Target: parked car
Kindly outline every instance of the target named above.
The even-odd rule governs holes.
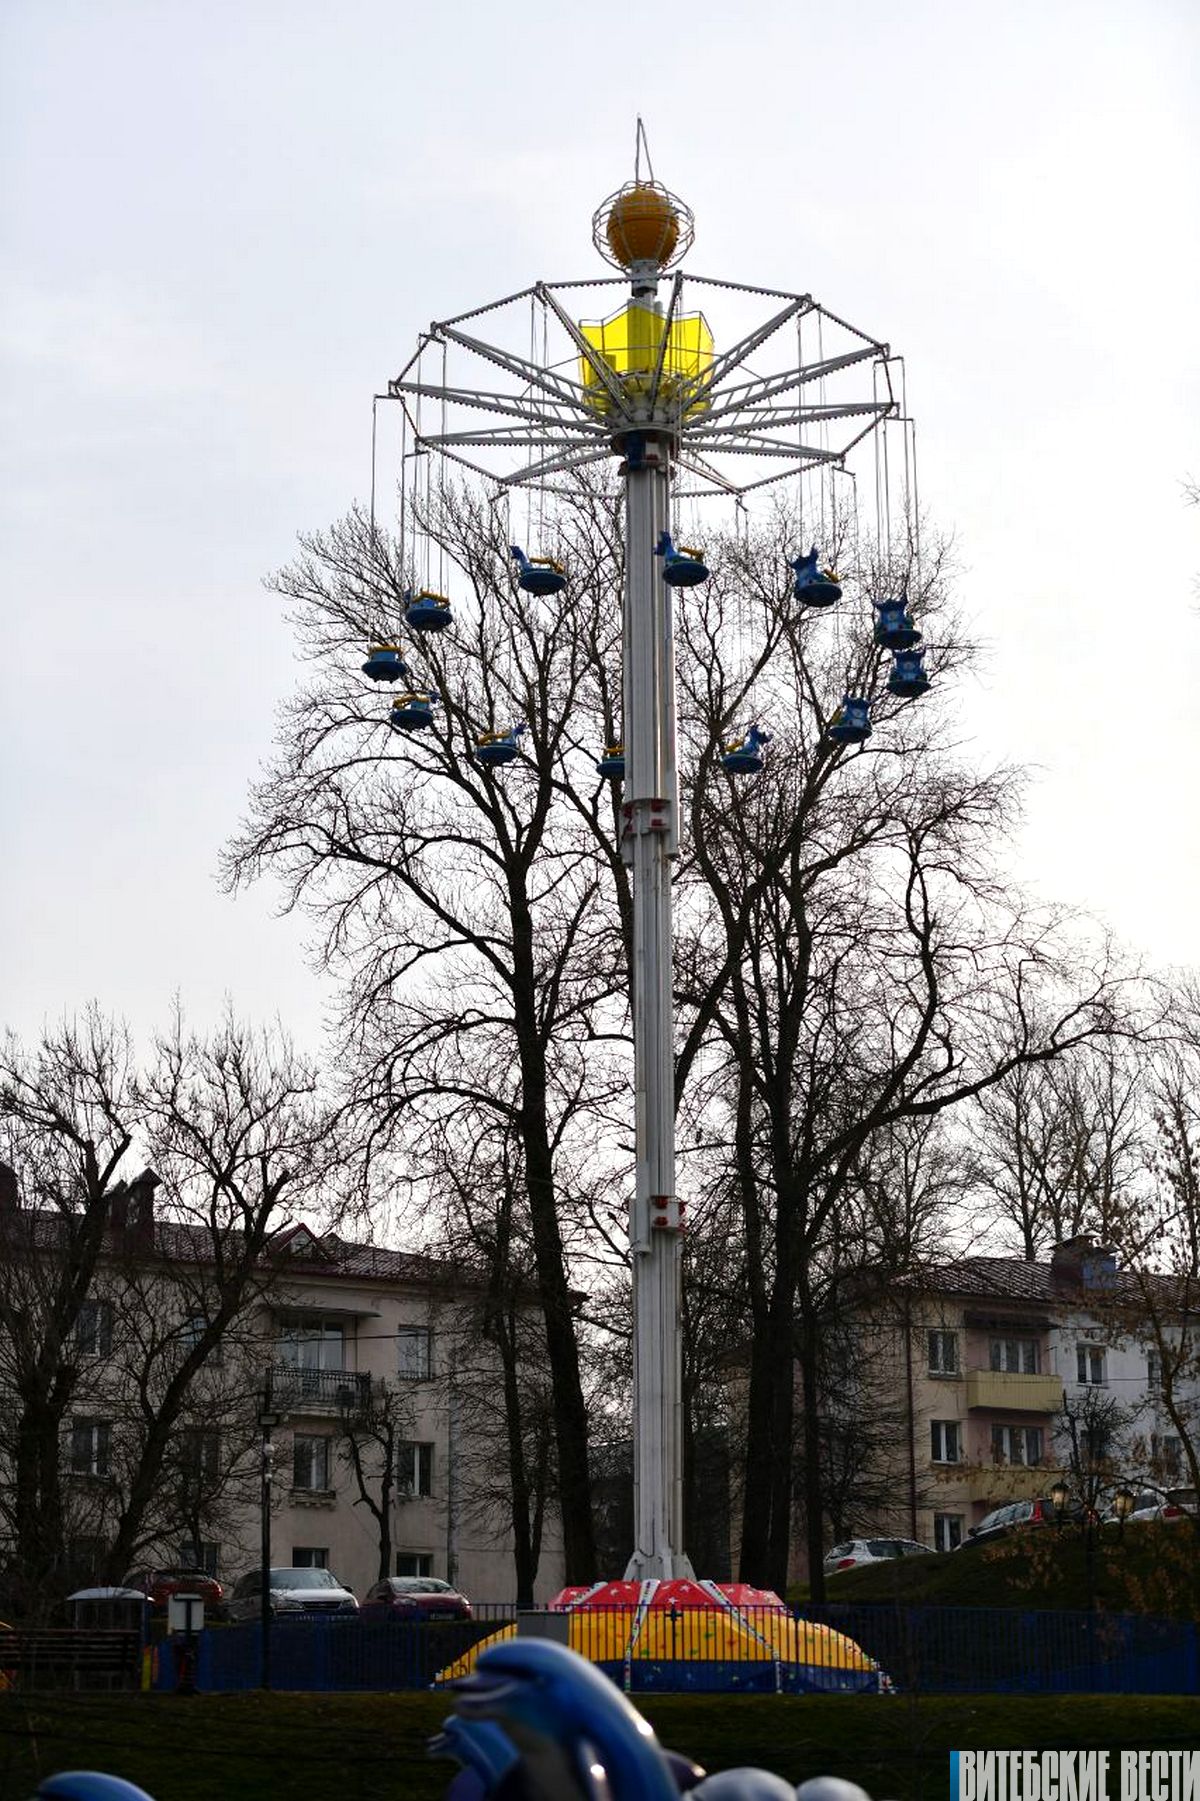
[[[1060,1516],[1052,1499],[1043,1497],[1008,1504],[990,1511],[977,1526],[969,1528],[958,1549],[992,1541],[1020,1528],[1058,1524]],[[1083,1516],[1085,1509],[1077,1502],[1071,1502],[1062,1512],[1062,1519],[1077,1523]]]
[[[1192,1487],[1163,1490],[1151,1490],[1138,1493],[1134,1496],[1134,1506],[1126,1516],[1127,1522],[1141,1522],[1151,1520],[1176,1520],[1197,1515],[1197,1491]],[[1104,1516],[1109,1520],[1118,1518],[1114,1509]]]
[[[891,1538],[852,1539],[833,1547],[823,1560],[824,1570],[829,1573],[863,1565],[918,1555],[933,1555],[931,1548],[916,1541]]]
[[[207,1573],[183,1568],[171,1568],[159,1570],[146,1570],[126,1578],[126,1586],[139,1589],[145,1594],[153,1610],[165,1611],[171,1596],[182,1594],[198,1595],[204,1601],[206,1618],[225,1618],[225,1590],[220,1581]]]
[[[377,1583],[368,1591],[359,1609],[360,1617],[365,1621],[388,1619],[426,1620],[443,1618],[472,1619],[472,1609],[469,1600],[447,1582],[433,1577],[391,1577]]]
[[[357,1613],[357,1598],[328,1569],[305,1567],[282,1567],[269,1570],[271,1614],[298,1613]],[[236,1583],[228,1604],[230,1618],[236,1621],[259,1618],[261,1609],[261,1570],[250,1570]]]

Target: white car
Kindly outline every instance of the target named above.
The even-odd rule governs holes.
[[[1197,1491],[1192,1488],[1177,1488],[1163,1491],[1149,1491],[1135,1495],[1133,1508],[1126,1517],[1129,1522],[1139,1522],[1152,1520],[1174,1520],[1197,1514]],[[1105,1517],[1112,1520],[1118,1517],[1113,1509]]]
[[[358,1602],[353,1593],[341,1585],[335,1575],[327,1569],[307,1567],[280,1567],[269,1570],[271,1615],[294,1613],[358,1613]],[[257,1619],[261,1614],[261,1570],[251,1570],[236,1583],[228,1604],[229,1617],[235,1621]]]
[[[852,1539],[834,1546],[822,1561],[826,1574],[863,1565],[919,1555],[933,1555],[931,1548],[919,1542],[894,1538]]]

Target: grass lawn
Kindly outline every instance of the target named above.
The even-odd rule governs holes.
[[[384,1695],[156,1696],[0,1695],[0,1801],[27,1801],[39,1779],[57,1770],[90,1766],[125,1775],[162,1801],[405,1801],[442,1797],[456,1765],[426,1759],[424,1743],[449,1711],[447,1697],[425,1693]],[[795,1782],[824,1771],[856,1779],[874,1796],[906,1801],[946,1801],[947,1750],[975,1747],[1164,1748],[1200,1746],[1200,1710],[1194,1697],[733,1697],[661,1696],[640,1703],[664,1743],[687,1752],[710,1770],[757,1763]]]
[[[1089,1605],[1086,1547],[1079,1530],[1041,1527],[1017,1532],[986,1545],[966,1547],[948,1554],[880,1562],[830,1576],[827,1584],[829,1600],[866,1603],[893,1602],[947,1606],[999,1606],[1029,1609],[1084,1609]],[[1137,1523],[1120,1534],[1114,1526],[1101,1527],[1094,1546],[1094,1583],[1098,1607],[1106,1611],[1144,1613],[1165,1618],[1200,1618],[1200,1531],[1190,1521]],[[788,1598],[802,1605],[808,1590],[792,1589]]]

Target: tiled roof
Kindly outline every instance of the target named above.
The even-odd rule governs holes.
[[[1035,1262],[1018,1259],[976,1256],[928,1264],[899,1275],[881,1270],[869,1273],[878,1281],[885,1277],[889,1284],[912,1291],[994,1300],[1008,1300],[1045,1306],[1096,1299],[1136,1303],[1142,1294],[1138,1278],[1119,1270],[1110,1282],[1088,1286],[1047,1262]],[[1162,1303],[1200,1305],[1200,1285],[1171,1276],[1151,1275],[1144,1278]]]
[[[307,1278],[336,1278],[403,1285],[471,1287],[481,1279],[460,1262],[344,1239],[334,1233],[317,1233],[300,1224],[279,1228],[269,1239],[262,1261]],[[211,1260],[214,1240],[208,1227],[158,1216],[153,1223],[153,1243],[132,1229],[125,1234],[110,1231],[105,1245],[108,1255],[198,1264]],[[49,1251],[63,1241],[65,1218],[52,1210],[21,1211],[0,1219],[0,1234],[20,1235],[28,1248]]]

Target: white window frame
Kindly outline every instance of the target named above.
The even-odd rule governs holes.
[[[70,1447],[70,1468],[72,1474],[102,1478],[109,1477],[111,1466],[111,1421],[93,1417],[78,1416],[72,1419]]]
[[[432,1372],[432,1334],[428,1327],[412,1325],[400,1326],[397,1336],[397,1373],[399,1380],[418,1381],[430,1379]]]
[[[930,1420],[931,1442],[931,1459],[932,1463],[955,1465],[963,1462],[963,1421],[955,1420]]]
[[[1153,1394],[1160,1395],[1163,1391],[1163,1374],[1162,1359],[1158,1351],[1151,1351],[1147,1353],[1146,1366],[1146,1386],[1148,1391]]]
[[[221,1464],[221,1432],[219,1427],[203,1426],[190,1426],[183,1428],[181,1435],[181,1463],[186,1474],[195,1476],[201,1480],[212,1482],[218,1480]]]
[[[197,1571],[215,1577],[219,1567],[219,1545],[217,1541],[197,1541],[190,1539],[179,1539],[177,1546],[177,1559],[180,1568]]]
[[[417,1441],[403,1440],[397,1444],[397,1496],[402,1499],[430,1498],[433,1492],[434,1445],[432,1441]]]
[[[433,1575],[433,1554],[428,1552],[397,1551],[395,1555],[395,1576],[428,1577]]]
[[[939,1329],[929,1329],[927,1335],[928,1363],[928,1373],[935,1375],[955,1375],[959,1374],[958,1337],[957,1332]]]
[[[946,1552],[953,1550],[962,1543],[965,1533],[965,1517],[958,1513],[935,1513],[933,1520],[934,1547],[937,1551]]]
[[[1151,1438],[1151,1449],[1152,1457],[1167,1477],[1180,1477],[1183,1471],[1182,1440],[1177,1434],[1162,1434],[1154,1433]]]
[[[1108,1387],[1105,1348],[1078,1342],[1076,1349],[1077,1382],[1079,1386],[1094,1387]]]
[[[101,1298],[88,1298],[81,1303],[75,1325],[75,1348],[80,1356],[110,1356],[112,1350],[113,1330],[113,1307],[111,1301]]]
[[[998,1373],[1036,1375],[1040,1373],[1040,1343],[1035,1337],[1015,1336],[993,1337],[989,1344],[989,1361],[991,1372]]]
[[[331,1437],[326,1434],[294,1434],[292,1490],[315,1493],[327,1492],[331,1489],[330,1468]],[[307,1471],[303,1471],[302,1466],[305,1457],[308,1461]],[[308,1476],[308,1480],[301,1479],[303,1473]],[[320,1474],[322,1480],[311,1479]],[[321,1447],[319,1453],[315,1447]]]
[[[314,1314],[281,1314],[277,1319],[275,1357],[277,1363],[290,1369],[344,1372],[347,1334],[344,1318]]]
[[[292,1546],[292,1566],[300,1568],[329,1569],[329,1552],[327,1547],[301,1546]]]
[[[995,1422],[991,1429],[992,1459],[994,1466],[1036,1467],[1043,1462],[1045,1447],[1044,1433],[1041,1427],[1005,1422]]]

